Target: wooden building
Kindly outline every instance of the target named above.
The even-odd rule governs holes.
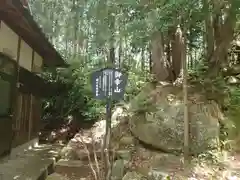
[[[41,113],[41,99],[52,92],[51,84],[44,81],[40,75],[44,66],[50,67],[65,66],[65,62],[59,54],[49,42],[39,27],[34,20],[26,6],[25,1],[15,0],[0,0],[0,156],[5,156],[13,153],[17,148],[29,143],[30,142],[37,142]]]

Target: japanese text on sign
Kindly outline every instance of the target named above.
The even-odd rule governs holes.
[[[94,72],[92,75],[92,85],[94,93],[96,98],[101,99],[112,97],[110,98],[117,100],[123,98],[124,94],[125,87],[127,82],[127,76],[125,75],[120,71],[116,69],[110,68],[106,68],[99,71]]]

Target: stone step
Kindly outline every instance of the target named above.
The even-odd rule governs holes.
[[[73,160],[64,160],[62,159],[58,161],[55,166],[55,172],[61,175],[66,176],[72,179],[77,178],[83,178],[87,177],[92,174],[91,169],[87,161]]]
[[[54,168],[54,164],[59,158],[59,153],[62,147],[63,146],[55,145],[39,145],[39,146],[29,150],[26,150],[26,152],[22,153],[17,156],[13,158],[6,159],[5,161],[0,162],[0,179],[7,180],[25,180],[29,179],[34,180],[44,180],[47,176],[49,174],[53,172]]]
[[[48,180],[70,180],[68,177],[61,175],[57,173],[54,173],[50,175],[45,179]]]

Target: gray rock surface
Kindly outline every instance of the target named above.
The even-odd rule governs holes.
[[[136,172],[130,172],[126,173],[126,174],[123,178],[122,180],[149,180],[147,178],[140,174]]]
[[[116,160],[113,165],[112,171],[112,175],[111,179],[114,180],[121,180],[123,178],[126,171],[125,165],[126,165],[128,161],[127,161],[120,159],[118,160]]]
[[[157,148],[170,152],[176,151],[181,152],[183,147],[184,127],[184,108],[182,90],[181,88],[167,85],[159,87],[151,92],[141,93],[132,103],[131,109],[134,113],[130,121],[130,129],[134,136],[145,143]],[[223,118],[222,113],[215,102],[206,100],[200,95],[191,93],[189,96],[189,118],[191,122],[190,126],[192,153],[200,153],[212,147],[216,147],[219,139],[219,123]],[[150,106],[145,113],[138,113],[136,109],[140,109],[139,104],[144,105],[143,101],[147,102],[144,106]]]
[[[118,150],[114,153],[116,153],[116,157],[119,159],[121,159],[125,160],[130,161],[131,159],[132,152],[131,151],[126,149],[127,150]]]
[[[152,169],[149,173],[149,175],[147,176],[149,176],[151,180],[169,180],[170,178],[170,176],[166,173],[156,169]]]

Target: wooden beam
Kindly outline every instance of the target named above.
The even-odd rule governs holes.
[[[31,67],[31,72],[33,72],[34,62],[35,56],[35,52],[32,48],[32,54]]]
[[[4,10],[5,9],[7,4],[7,0],[0,0],[0,11]]]
[[[18,10],[13,7],[9,8],[9,7],[2,11],[3,20],[4,18],[7,21],[11,21],[13,23],[17,24],[23,29],[29,32],[34,32],[32,33],[36,34],[33,30],[31,26],[28,22],[22,15]]]
[[[31,25],[25,17],[24,19],[24,15],[11,3],[5,3],[5,4],[4,8],[0,9],[2,12],[3,13],[2,16],[4,16],[8,18],[13,22],[17,22],[22,28],[30,32],[34,32],[32,33],[36,34],[33,30]],[[18,22],[21,21],[21,23]],[[1,5],[0,7],[2,7]],[[0,0],[1,1],[3,0]]]

